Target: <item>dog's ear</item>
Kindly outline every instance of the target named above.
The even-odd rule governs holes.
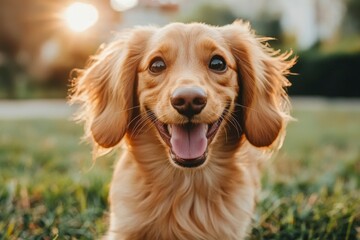
[[[104,148],[111,148],[120,142],[127,130],[132,113],[135,83],[137,76],[137,67],[146,46],[146,42],[152,32],[152,28],[138,28],[120,34],[119,38],[101,49],[99,54],[93,57],[89,67],[84,70],[79,71],[79,76],[73,80],[73,86],[70,98],[71,102],[79,103],[83,106],[78,115],[79,119],[85,122],[86,137],[92,137],[97,144]]]
[[[237,63],[239,87],[238,104],[242,110],[241,115],[239,120],[241,124],[246,137],[251,144],[258,147],[270,146],[275,140],[285,125],[288,118],[290,118],[288,114],[289,106],[288,97],[284,88],[291,85],[284,75],[289,74],[289,70],[295,63],[297,59],[291,57],[291,53],[280,54],[272,49],[264,42],[269,39],[261,38],[256,38],[254,33],[250,28],[249,24],[241,21],[235,21],[235,22],[222,28],[223,35],[228,44]]]

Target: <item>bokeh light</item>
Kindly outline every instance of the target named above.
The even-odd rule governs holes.
[[[130,9],[134,7],[138,4],[138,0],[111,0],[111,5],[114,10],[119,11],[125,11]]]
[[[86,30],[92,26],[97,22],[99,16],[98,11],[93,5],[85,3],[77,2],[76,2],[67,7],[63,14],[63,17],[65,21],[69,28],[75,32],[82,32]]]

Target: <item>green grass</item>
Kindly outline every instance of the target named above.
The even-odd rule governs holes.
[[[360,111],[332,111],[328,109],[321,111],[295,111],[293,115],[299,120],[290,124],[287,137],[283,148],[266,168],[263,180],[263,188],[259,210],[259,215],[252,233],[252,239],[342,239],[360,239]]]
[[[114,155],[92,162],[90,146],[78,143],[82,133],[81,127],[65,120],[23,120],[9,121],[1,120],[0,125],[0,239],[97,239],[106,231],[108,214],[107,209],[107,194],[113,168]],[[264,170],[263,187],[250,239],[360,239],[360,111],[337,111],[326,109],[319,111],[296,111],[292,114],[300,121],[289,124],[288,133],[283,149],[269,163]]]
[[[92,239],[97,237],[106,230],[106,212],[108,185],[111,177],[112,166],[111,159],[102,158],[95,162],[93,167],[90,146],[78,143],[82,133],[82,129],[71,122],[65,121],[51,121],[39,120],[37,121],[0,121],[0,239]]]

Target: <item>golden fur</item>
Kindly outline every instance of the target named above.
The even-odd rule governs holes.
[[[285,133],[286,122],[290,119],[288,98],[284,88],[290,85],[285,76],[295,61],[289,53],[283,54],[273,50],[264,42],[269,39],[257,38],[247,23],[237,21],[230,25],[215,27],[197,23],[189,24],[173,23],[162,28],[148,27],[138,27],[120,34],[119,38],[106,46],[95,56],[87,69],[81,71],[74,83],[71,101],[83,105],[78,117],[85,122],[86,137],[93,140],[96,152],[100,149],[112,149],[123,139],[126,147],[115,169],[110,190],[110,225],[106,238],[111,239],[129,240],[140,239],[242,239],[246,236],[255,207],[262,162],[281,146]],[[209,124],[220,118],[224,118],[214,139],[208,147],[208,155],[204,164],[195,168],[181,168],[170,159],[169,150],[147,113],[151,110],[160,122],[168,124],[181,124],[188,121],[172,107],[169,101],[172,92],[180,86],[199,86],[207,92],[207,105],[201,112],[193,117],[192,122]],[[209,71],[209,59],[216,54],[223,57],[228,67],[224,73]],[[166,69],[159,74],[149,72],[150,61],[159,56],[166,61]]]

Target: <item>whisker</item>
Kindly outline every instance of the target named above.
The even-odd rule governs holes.
[[[128,127],[135,122],[136,122],[133,128],[133,130],[130,136],[132,138],[136,138],[140,133],[149,131],[151,125],[157,122],[159,118],[166,118],[167,114],[163,114],[162,116],[156,116],[153,114],[148,114],[151,110],[147,110],[144,112],[140,112],[140,114],[135,117],[128,123]],[[222,121],[224,120],[229,123],[225,129],[225,136],[227,141],[229,137],[228,134],[229,134],[230,126],[232,126],[236,131],[237,136],[239,137],[241,136],[242,128],[238,120],[234,115],[234,113],[241,111],[233,109],[231,112],[229,109],[225,109],[224,112],[225,114],[220,117]],[[210,119],[214,115],[219,114],[213,110],[211,110],[206,113],[205,119]],[[234,105],[254,111],[258,111],[255,109],[238,103],[234,103]],[[226,100],[222,103],[225,105],[230,105]],[[127,110],[138,108],[141,106],[135,106]],[[148,129],[144,132],[144,128],[148,128]],[[126,110],[121,110],[124,111]]]
[[[145,120],[143,121],[144,123],[147,118],[148,119],[152,120],[146,124],[143,124],[143,125],[139,130],[138,132],[140,135],[141,131],[145,128],[143,127],[150,126],[153,124],[153,122],[157,122],[159,121],[158,118],[156,118],[152,113],[151,115],[147,114],[145,115],[147,116]],[[164,114],[159,116],[159,118],[165,117],[167,115],[165,112]],[[150,127],[146,130],[148,131],[143,132],[145,133],[150,130]],[[147,111],[146,113],[147,113],[151,111]],[[134,136],[137,137],[137,135]]]
[[[259,112],[257,109],[247,106],[244,105],[236,102],[232,103],[236,106],[246,109],[253,111]],[[229,101],[222,101],[221,103],[225,105],[229,105]],[[234,109],[233,112],[239,112],[239,111]]]
[[[135,117],[128,123],[127,128],[135,121],[137,121],[140,117],[141,119],[141,114],[139,114],[139,115]]]
[[[222,121],[226,119],[225,118],[229,111],[226,108],[225,110],[225,114],[220,116],[220,118],[218,118]],[[228,139],[228,135],[227,128],[228,127],[226,124],[225,128],[225,132],[224,130],[225,136],[225,140],[227,143]],[[216,114],[216,112],[212,110],[213,111],[209,111],[208,114],[207,118],[208,117],[209,118],[214,115]]]
[[[239,129],[240,127],[240,131],[243,132],[242,129],[241,125],[240,124],[236,118],[231,114],[233,113],[231,113],[228,120],[230,124],[234,127],[237,133],[237,135],[240,139],[241,133],[240,135]]]
[[[225,134],[225,142],[228,142],[228,131],[227,130],[229,129],[225,128],[224,130]]]
[[[146,118],[145,117],[141,123],[141,124],[138,125],[141,127],[134,131],[135,134],[134,137],[135,138],[140,134],[143,132],[144,134],[145,133],[150,130],[150,126],[152,125],[152,121],[145,121],[149,119],[149,117]],[[148,126],[147,130],[144,133],[143,131],[144,128],[146,127]]]
[[[138,106],[134,106],[126,109],[118,110],[114,111],[115,114],[117,114],[132,110],[137,109],[135,108],[140,108],[140,105],[136,105]]]
[[[239,131],[239,127],[242,132],[241,126],[237,119],[233,116],[234,112],[235,111],[230,111],[229,109],[225,109],[225,113],[224,116],[220,117],[223,119],[221,120],[225,120],[230,123],[227,125],[227,129],[228,127],[229,129],[231,124],[235,129],[237,133],[237,136],[240,137],[241,135]],[[226,127],[225,130],[227,130]],[[226,133],[228,132],[226,131],[225,131]]]
[[[228,128],[230,131],[230,125],[226,124],[225,126],[226,126],[224,130],[225,134],[225,142],[228,142]],[[233,125],[231,121],[225,118],[227,116],[223,116],[222,119],[223,120],[228,121]],[[228,115],[229,111],[227,109],[226,111],[226,115]]]
[[[136,122],[133,128],[132,135],[131,133],[130,137],[133,137],[133,133],[135,133],[142,123],[143,123],[144,119],[141,113],[133,119],[132,120],[128,125],[128,128],[135,120]]]
[[[141,120],[142,121],[137,122],[137,123],[131,136],[132,138],[136,138],[138,135],[138,134],[142,133],[143,129],[148,126],[149,126],[147,130],[147,131],[143,132],[145,133],[150,130],[150,126],[155,122],[159,121],[153,114],[149,114],[147,113],[152,112],[148,110],[143,113],[140,114]],[[163,117],[167,115],[166,114],[164,114],[159,117]],[[146,121],[149,120],[151,121]]]
[[[246,106],[238,103],[235,103],[235,106],[239,106],[239,107],[247,109],[252,111],[259,112],[258,110],[251,107]],[[237,112],[239,111],[235,111],[233,112]]]
[[[129,136],[132,138],[136,138],[138,134],[139,133],[140,133],[144,126],[146,126],[147,125],[143,123],[146,123],[149,118],[150,120],[149,114],[147,114],[147,110],[145,113],[141,113],[136,117],[140,120],[138,121],[137,121],[134,127],[131,135]]]

